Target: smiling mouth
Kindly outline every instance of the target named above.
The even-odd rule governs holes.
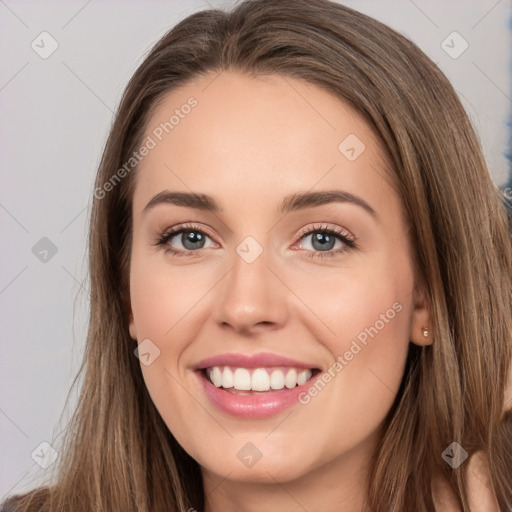
[[[202,375],[215,386],[233,394],[243,395],[254,394],[262,394],[285,389],[291,389],[304,384],[321,371],[316,368],[307,369],[290,367],[274,367],[248,368],[225,366],[214,366],[200,370]]]

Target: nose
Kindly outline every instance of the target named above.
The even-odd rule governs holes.
[[[269,330],[275,330],[283,327],[288,317],[287,296],[288,289],[279,278],[275,269],[269,267],[265,251],[253,261],[249,263],[237,254],[234,258],[233,267],[224,281],[216,308],[215,314],[217,323],[224,329],[230,328],[242,335],[252,335]]]

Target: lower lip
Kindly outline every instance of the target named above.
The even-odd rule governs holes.
[[[202,371],[196,371],[205,392],[207,396],[214,405],[221,410],[229,414],[243,418],[254,419],[266,418],[277,414],[298,403],[298,395],[310,387],[319,374],[314,376],[302,385],[290,389],[286,387],[280,390],[276,390],[255,394],[240,395],[232,393],[222,388],[218,388],[206,377]]]

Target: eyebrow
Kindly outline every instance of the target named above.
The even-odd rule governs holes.
[[[377,220],[378,216],[375,210],[364,200],[360,197],[342,190],[329,190],[327,191],[294,193],[285,197],[278,209],[278,212],[285,214],[290,212],[333,203],[346,203],[355,205],[360,207]],[[197,193],[178,192],[162,191],[153,197],[143,209],[142,214],[145,214],[159,204],[172,204],[178,206],[186,207],[214,213],[221,213],[223,210],[214,198],[205,194]]]

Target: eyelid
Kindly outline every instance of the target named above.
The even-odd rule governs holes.
[[[335,232],[336,235],[344,237],[351,241],[355,242],[356,239],[352,233],[346,229],[338,226],[331,226],[325,223],[319,223],[305,227],[297,234],[297,238],[301,239],[305,235],[310,234],[313,232],[321,232],[328,231]]]
[[[199,223],[191,222],[185,222],[163,228],[157,227],[155,236],[160,237],[165,236],[171,234],[176,234],[182,231],[199,231],[204,233],[213,238],[209,228]]]

